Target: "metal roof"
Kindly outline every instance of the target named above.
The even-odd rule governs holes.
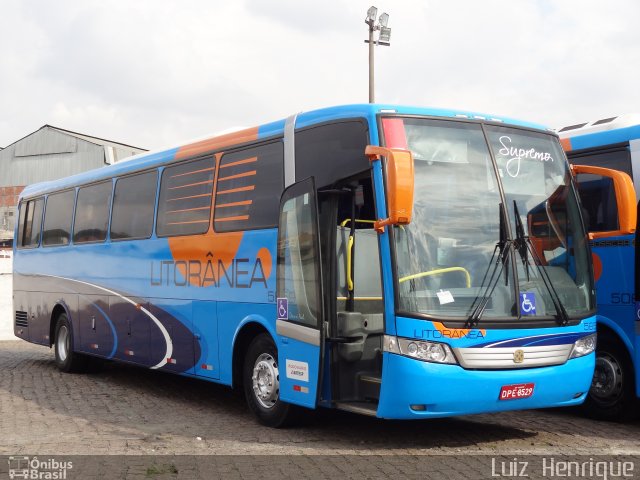
[[[45,125],[8,145],[5,147],[0,147],[0,150],[13,145],[45,128],[49,128],[93,143],[97,145],[106,146],[122,147],[129,148],[145,152],[149,150],[138,147],[93,136],[87,135],[53,126],[54,125],[45,124]]]
[[[36,131],[11,144],[0,151],[0,186],[22,186],[44,181],[49,181],[76,174],[117,162],[123,159],[146,151],[146,150],[99,138],[81,134],[56,127],[45,125]]]

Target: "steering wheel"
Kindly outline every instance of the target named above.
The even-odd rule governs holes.
[[[399,278],[399,283],[403,283],[410,280],[436,275],[440,275],[452,272],[463,272],[465,275],[467,288],[471,288],[471,277],[469,273],[465,268],[461,267],[446,267],[448,268],[436,269],[412,274]]]

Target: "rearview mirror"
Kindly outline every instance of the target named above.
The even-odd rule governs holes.
[[[386,160],[385,178],[386,182],[386,201],[388,213],[388,218],[375,221],[374,228],[381,233],[386,225],[406,225],[410,223],[412,218],[414,187],[414,160],[411,152],[403,149],[393,149],[370,145],[365,148],[365,153],[369,158],[371,162],[380,160],[383,156]]]
[[[582,165],[572,165],[571,169],[575,178],[586,218],[585,222],[590,238],[598,238],[625,235],[635,232],[637,220],[636,197],[634,186],[629,175],[621,171],[598,167]]]

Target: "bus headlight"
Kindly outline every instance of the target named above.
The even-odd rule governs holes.
[[[597,334],[591,334],[580,339],[575,342],[571,353],[570,358],[576,358],[581,357],[587,355],[591,353],[595,350],[597,342]]]
[[[437,342],[428,342],[402,338],[398,338],[398,346],[401,354],[410,357],[429,362],[451,364],[456,364],[457,362],[450,347],[446,344]]]

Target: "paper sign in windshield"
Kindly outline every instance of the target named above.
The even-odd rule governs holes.
[[[450,291],[445,291],[441,290],[436,293],[436,294],[438,298],[441,305],[452,303],[455,301]]]

